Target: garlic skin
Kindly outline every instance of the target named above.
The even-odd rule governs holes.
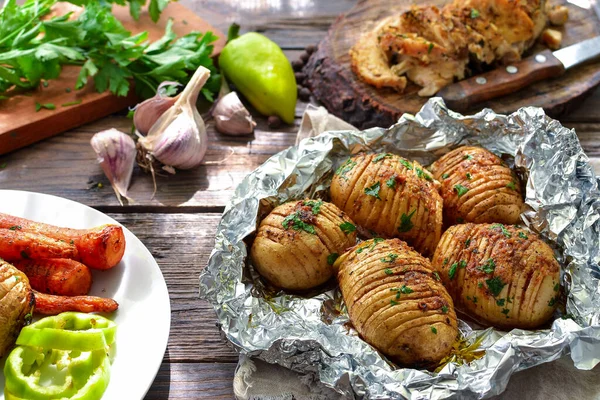
[[[240,135],[252,133],[256,125],[247,109],[244,106],[238,96],[235,92],[230,92],[219,99],[211,114],[215,120],[216,129],[221,133],[231,135]]]
[[[147,135],[139,138],[138,142],[144,150],[163,164],[180,169],[190,169],[200,165],[208,147],[208,141],[205,124],[196,107],[196,102],[201,89],[211,74],[207,68],[201,66],[196,71],[173,105],[153,124]]]
[[[161,83],[157,89],[156,95],[138,104],[135,108],[133,119],[134,126],[138,132],[145,136],[149,132],[151,128],[161,115],[169,109],[177,100],[180,96],[170,97],[164,94],[164,87],[169,86],[176,86],[181,84],[174,82],[170,82],[166,81]]]
[[[92,147],[97,155],[97,159],[110,182],[121,205],[123,205],[122,197],[125,197],[129,202],[133,202],[127,195],[128,189],[131,179],[136,156],[136,146],[132,138],[128,135],[114,128],[108,130],[102,131],[95,134],[90,141]]]

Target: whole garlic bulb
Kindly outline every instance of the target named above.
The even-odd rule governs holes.
[[[201,89],[209,78],[210,72],[207,68],[200,66],[196,71],[173,105],[154,123],[145,137],[140,137],[138,143],[154,158],[167,166],[183,169],[190,169],[200,165],[207,149],[207,136],[204,122],[196,107],[196,102]]]
[[[247,109],[244,106],[238,96],[235,92],[231,92],[219,99],[212,112],[212,116],[214,117],[216,129],[223,134],[236,135],[248,134],[252,133],[256,125]]]

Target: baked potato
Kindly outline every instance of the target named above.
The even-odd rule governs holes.
[[[277,287],[292,290],[304,290],[316,287],[328,281],[334,274],[333,264],[337,257],[350,247],[356,245],[356,226],[336,205],[318,200],[303,200],[286,203],[275,208],[261,223],[251,249],[251,258],[258,273]]]
[[[551,248],[534,233],[529,230],[501,224],[471,224],[453,225],[443,234],[432,261],[433,268],[438,272],[458,308],[464,310],[474,318],[500,328],[519,328],[526,329],[539,327],[551,317],[556,307],[560,288],[560,267]]]
[[[431,256],[441,235],[442,225],[442,199],[437,190],[438,183],[418,162],[411,162],[399,156],[386,153],[380,154],[362,154],[349,159],[337,169],[332,180],[330,191],[332,202],[349,215],[357,224],[379,236],[387,238],[397,237],[407,242],[424,255]]]
[[[441,183],[441,194],[444,204],[444,222],[448,225],[467,222],[482,223],[498,223],[513,224],[518,223],[523,205],[520,182],[512,170],[497,156],[485,149],[477,147],[460,147],[444,155],[430,166],[430,170],[436,180]]]
[[[347,251],[335,263],[340,288],[352,323],[363,339],[394,361],[406,365],[429,367],[435,365],[448,354],[458,334],[457,321],[452,299],[432,269],[430,261],[416,252],[404,242],[398,239],[387,240],[376,238],[364,242]]]

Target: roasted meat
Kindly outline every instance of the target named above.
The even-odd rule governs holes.
[[[35,302],[33,293],[26,275],[10,264],[0,258],[0,358],[9,351],[18,336],[21,329],[31,317]]]
[[[363,81],[378,87],[384,86],[391,87],[401,92],[405,87],[394,83],[405,75],[412,81],[422,87],[418,95],[430,96],[455,80],[465,78],[473,67],[479,68],[481,64],[508,63],[520,60],[522,53],[531,46],[547,24],[545,0],[456,0],[440,9],[434,6],[414,6],[409,10],[399,15],[388,17],[373,30],[362,36],[350,52],[352,69]],[[373,78],[372,66],[377,58],[374,54],[383,54],[387,64],[381,60],[376,63],[377,80]],[[373,49],[375,37],[378,49]]]

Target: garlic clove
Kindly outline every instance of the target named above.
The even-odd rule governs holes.
[[[132,203],[132,200],[127,195],[128,189],[131,179],[136,156],[136,146],[132,138],[128,135],[115,129],[109,129],[95,134],[91,140],[91,145],[96,153],[98,161],[110,182],[121,205],[123,205],[122,196]]]
[[[158,86],[156,95],[144,101],[136,106],[133,119],[134,125],[137,131],[142,135],[146,135],[154,124],[164,112],[168,110],[177,100],[179,96],[170,97],[166,94],[168,86],[182,86],[176,82],[165,81]]]
[[[181,169],[189,169],[200,165],[207,149],[208,141],[205,124],[196,107],[196,102],[201,89],[209,78],[210,72],[206,67],[199,67],[196,71],[175,103],[165,112],[158,119],[151,128],[146,137],[140,137],[138,142],[142,148],[160,162],[168,166]]]
[[[216,129],[222,134],[237,135],[248,134],[252,133],[256,125],[247,109],[244,106],[238,96],[235,92],[230,92],[218,100],[218,101],[212,112],[215,122]]]

